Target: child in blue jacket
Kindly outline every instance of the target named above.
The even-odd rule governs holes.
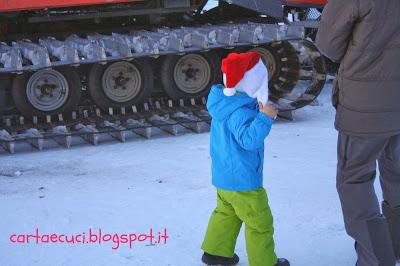
[[[217,189],[217,206],[211,216],[205,238],[202,247],[204,251],[202,261],[208,265],[235,265],[240,260],[234,252],[237,237],[243,222],[247,225],[245,229],[246,247],[250,266],[288,266],[289,262],[284,259],[277,259],[274,249],[273,230],[273,220],[263,182],[264,140],[268,135],[278,112],[268,104],[268,72],[258,53],[254,52],[248,52],[239,54],[233,53],[222,61],[222,68],[225,86],[217,84],[213,86],[208,97],[207,107],[212,118],[210,137],[210,151],[212,162],[212,183]]]

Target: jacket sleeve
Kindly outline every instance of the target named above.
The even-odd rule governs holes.
[[[273,120],[264,114],[259,112],[255,118],[250,110],[239,109],[232,113],[228,120],[228,126],[235,139],[243,149],[248,150],[256,150],[264,146],[264,140],[268,135],[271,129],[272,123],[273,125]]]
[[[359,16],[359,0],[329,0],[327,5],[324,8],[316,39],[316,45],[323,55],[336,62],[340,62],[344,56],[352,34],[353,27]]]

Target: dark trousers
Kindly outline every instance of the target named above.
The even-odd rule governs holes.
[[[396,207],[400,206],[400,135],[389,137],[361,137],[349,136],[339,132],[338,146],[337,188],[342,207],[346,230],[349,235],[355,240],[355,246],[358,257],[357,266],[391,266],[395,265],[395,258],[392,243],[392,239],[387,220],[381,213],[380,205],[377,198],[374,188],[374,182],[376,175],[377,161],[379,168],[381,185],[384,199],[389,206]]]

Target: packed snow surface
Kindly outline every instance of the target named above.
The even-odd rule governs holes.
[[[0,265],[106,265],[187,266],[202,265],[200,248],[209,217],[216,203],[216,192],[210,181],[209,133],[198,134],[186,134],[178,137],[164,136],[149,140],[137,139],[129,140],[125,143],[111,142],[94,147],[89,145],[74,146],[70,149],[54,148],[40,152],[30,150],[12,155],[0,154]],[[348,266],[356,264],[352,240],[345,234],[339,202],[335,187],[336,145],[337,134],[333,126],[334,112],[329,99],[330,91],[328,86],[320,97],[318,106],[310,106],[295,112],[295,121],[280,121],[274,124],[272,132],[266,141],[264,181],[275,220],[276,251],[279,256],[288,258],[294,266]],[[96,233],[100,228],[104,234],[135,234],[148,233],[151,227],[157,241],[158,232],[163,233],[165,228],[169,239],[150,245],[149,241],[134,241],[131,248],[122,242],[117,249],[115,242],[97,243],[36,243],[31,237],[30,244],[12,243],[10,239],[23,241],[24,235],[35,234],[36,228],[40,234],[75,235],[92,229]],[[238,240],[236,251],[241,258],[240,266],[248,265],[245,249],[243,229]]]

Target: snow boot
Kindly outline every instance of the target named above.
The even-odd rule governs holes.
[[[209,254],[205,252],[204,253],[202,257],[202,262],[208,265],[234,265],[238,264],[239,260],[239,259],[238,255],[234,254],[234,255],[232,258],[219,256]]]
[[[288,260],[283,258],[278,258],[277,264],[274,266],[290,266],[290,264]]]
[[[394,208],[390,206],[389,205],[386,201],[382,201],[382,207],[383,213],[386,218],[388,222],[394,250],[395,254],[397,260],[400,260],[400,207],[396,207]]]

